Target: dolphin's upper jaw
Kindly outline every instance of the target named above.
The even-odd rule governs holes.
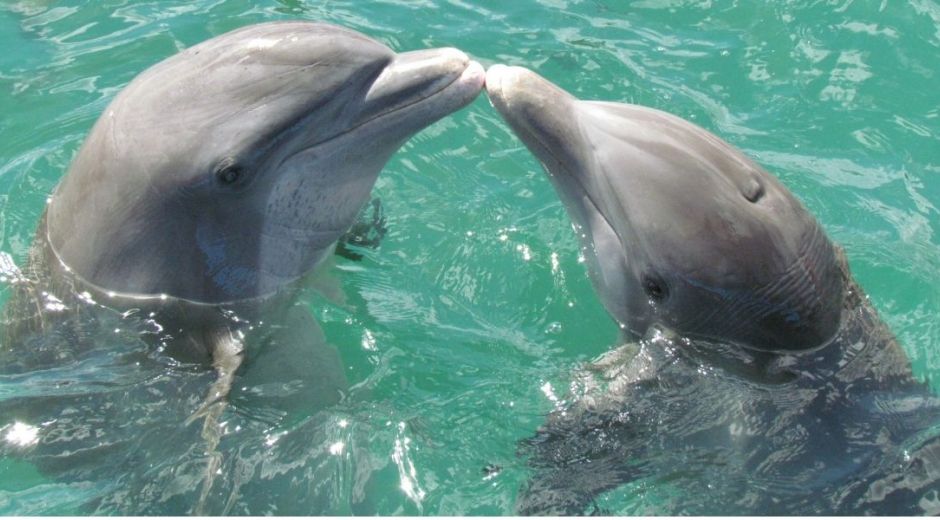
[[[579,101],[570,94],[532,71],[522,67],[495,65],[487,69],[486,84],[487,93],[494,106],[539,160],[575,218],[576,224],[590,232],[600,224],[616,234],[616,227],[610,223],[597,180],[585,173],[595,167],[590,155],[583,154],[586,140],[579,114]]]
[[[402,141],[426,125],[428,120],[435,120],[459,109],[471,102],[482,91],[485,75],[482,66],[462,52],[453,48],[440,48],[400,53],[382,70],[369,87],[362,102],[363,108],[343,135],[381,120],[384,133],[391,135],[401,134]]]
[[[274,164],[283,165],[303,155],[328,153],[344,145],[346,138],[368,139],[375,145],[369,148],[380,156],[385,148],[398,146],[412,135],[432,122],[461,108],[473,100],[483,88],[483,68],[461,51],[450,47],[395,54],[390,51],[388,56],[376,55],[371,63],[361,64],[362,71],[347,80],[343,91],[330,98],[316,100],[297,117],[280,126],[281,134],[268,141],[279,144],[266,160]],[[335,123],[335,132],[323,133],[321,128]],[[328,121],[323,121],[323,113],[329,114]],[[316,67],[311,65],[310,71],[316,74]]]
[[[540,76],[525,68],[498,64],[490,67],[486,73],[486,90],[494,106],[515,129],[525,129],[529,124],[544,128],[551,126],[558,130],[572,122],[564,117],[558,118],[552,117],[559,112],[568,113],[563,109],[566,104],[574,102],[576,98]]]
[[[279,160],[283,163],[294,159],[299,155],[314,153],[319,149],[325,153],[331,148],[342,147],[345,138],[370,139],[374,145],[373,150],[378,155],[382,154],[381,148],[398,146],[412,135],[429,124],[469,104],[483,88],[484,71],[478,62],[470,60],[466,54],[454,48],[441,48],[397,54],[362,90],[361,98],[357,100],[358,110],[349,117],[347,124],[338,131],[326,137],[297,134],[293,151]],[[304,117],[293,127],[303,128],[311,125]]]
[[[402,109],[439,94],[449,88],[459,89],[463,95],[474,95],[482,89],[484,76],[482,67],[476,61],[471,61],[466,54],[454,48],[440,48],[400,53],[383,70],[372,84],[365,98],[366,113],[372,106],[374,111],[368,117],[378,117],[384,114]]]

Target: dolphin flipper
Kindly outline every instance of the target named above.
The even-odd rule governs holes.
[[[212,344],[208,350],[212,353],[213,366],[217,374],[217,378],[210,387],[206,397],[199,409],[186,420],[187,425],[199,418],[203,418],[202,438],[206,443],[206,453],[208,458],[203,486],[194,513],[201,516],[206,515],[206,503],[215,478],[222,463],[222,455],[218,450],[224,427],[221,419],[229,400],[229,396],[235,376],[243,361],[245,352],[244,335],[241,331],[226,329],[213,334],[211,338]]]
[[[212,339],[213,365],[218,375],[199,410],[187,420],[187,424],[198,418],[204,418],[202,437],[205,442],[208,459],[205,478],[198,502],[193,512],[199,515],[207,514],[210,509],[211,492],[215,478],[223,464],[223,456],[218,447],[225,430],[222,418],[227,406],[233,399],[233,384],[238,373],[236,407],[255,417],[279,417],[291,420],[298,416],[308,416],[340,401],[348,386],[337,350],[327,343],[322,330],[307,309],[294,305],[280,322],[272,325],[263,337],[257,337],[228,329],[217,334]],[[225,514],[231,508],[232,496],[221,511]],[[250,357],[246,360],[246,343],[250,343]]]

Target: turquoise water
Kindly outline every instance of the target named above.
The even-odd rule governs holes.
[[[840,1],[741,3],[703,1],[321,2],[180,1],[176,2],[52,2],[36,0],[0,4],[0,201],[0,248],[22,265],[46,199],[102,108],[136,73],[178,50],[247,23],[293,18],[328,21],[359,30],[397,50],[456,45],[486,65],[499,62],[528,66],[580,97],[633,102],[664,109],[694,121],[741,148],[779,176],[817,216],[833,239],[845,247],[856,277],[903,344],[919,378],[940,381],[940,237],[940,76],[940,4],[929,0],[887,3]],[[531,435],[569,387],[572,369],[613,346],[618,334],[590,287],[567,216],[537,164],[483,98],[417,135],[391,160],[375,187],[388,215],[389,235],[359,262],[340,259],[333,271],[347,297],[343,305],[310,294],[309,305],[343,360],[353,390],[343,403],[310,417],[258,418],[234,405],[230,421],[245,428],[226,437],[230,458],[256,444],[270,442],[280,465],[276,470],[246,456],[246,465],[226,467],[232,486],[251,498],[253,479],[265,480],[257,494],[326,497],[297,513],[509,514],[528,470],[516,454],[518,441]],[[0,458],[0,514],[185,512],[178,501],[191,481],[169,479],[166,464],[194,461],[182,453],[178,459],[123,463],[82,482],[62,483],[13,456]],[[599,505],[614,514],[656,510],[657,487],[649,486],[603,496]],[[0,399],[11,400],[40,391],[26,381],[0,379]],[[147,485],[153,481],[179,486],[161,496]],[[161,429],[151,423],[130,421],[129,427]]]

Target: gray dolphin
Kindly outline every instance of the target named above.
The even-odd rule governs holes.
[[[36,237],[37,264],[115,308],[182,308],[178,315],[198,315],[197,329],[219,337],[205,321],[221,307],[238,309],[246,320],[292,293],[300,281],[330,256],[338,239],[353,225],[386,161],[412,134],[472,101],[482,87],[482,68],[457,49],[433,49],[398,54],[357,32],[321,23],[277,22],[247,26],[198,44],[147,69],[117,95],[91,130],[70,168],[50,198]],[[216,352],[213,339],[191,343],[195,356]]]
[[[579,100],[528,69],[495,65],[487,71],[486,90],[494,106],[544,167],[575,225],[597,294],[624,332],[626,345],[607,354],[579,374],[582,390],[571,407],[554,413],[537,436],[526,443],[536,475],[520,496],[518,507],[522,513],[580,513],[600,493],[641,477],[669,479],[687,498],[667,501],[663,507],[672,514],[913,513],[931,511],[940,476],[933,471],[906,480],[903,471],[940,460],[937,442],[922,435],[940,419],[940,408],[928,388],[912,378],[909,360],[852,278],[842,251],[829,240],[814,217],[776,178],[718,137],[676,116],[637,105]]]
[[[127,85],[103,112],[48,202],[23,279],[7,309],[8,324],[4,369],[34,369],[64,360],[89,339],[88,325],[100,307],[138,316],[159,329],[161,346],[183,360],[211,360],[219,375],[201,409],[190,418],[205,417],[205,436],[212,454],[219,439],[218,419],[233,377],[259,328],[267,331],[266,344],[280,349],[276,368],[254,370],[264,380],[295,377],[336,382],[334,354],[308,351],[322,336],[309,316],[291,305],[305,278],[332,255],[337,240],[353,225],[379,174],[393,153],[416,132],[473,101],[483,87],[484,69],[457,49],[447,48],[398,53],[355,31],[321,23],[275,22],[244,27],[195,45],[147,69]],[[38,334],[73,338],[46,349],[21,346]],[[334,387],[331,394],[314,391],[310,399],[337,400],[340,394]],[[211,460],[202,504],[218,461]],[[258,347],[255,358],[271,357],[267,350]]]
[[[353,223],[386,160],[415,132],[472,101],[482,85],[481,68],[456,49],[436,49],[397,54],[379,43],[353,31],[316,23],[274,22],[239,29],[194,46],[148,69],[129,84],[104,111],[51,199],[46,216],[46,236],[61,262],[86,282],[109,292],[150,297],[160,294],[198,303],[217,304],[270,296],[308,272],[329,254],[334,243]]]

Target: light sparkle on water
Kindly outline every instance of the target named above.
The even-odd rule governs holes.
[[[30,425],[17,421],[12,424],[7,426],[7,431],[5,435],[5,440],[10,444],[21,447],[25,447],[35,445],[38,441],[39,427]]]
[[[398,468],[400,483],[400,490],[419,507],[426,494],[419,484],[418,479],[417,469],[411,457],[411,439],[405,435],[406,424],[401,421],[398,425],[399,434],[395,441],[392,454],[392,458]]]

